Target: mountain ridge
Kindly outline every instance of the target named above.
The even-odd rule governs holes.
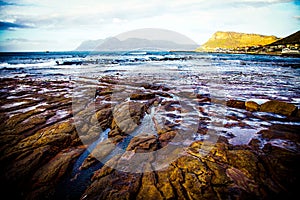
[[[267,46],[281,45],[292,44],[300,44],[300,30],[290,35],[288,35],[288,36],[278,40],[270,44],[266,45]]]
[[[244,33],[229,31],[218,31],[213,34],[209,40],[198,48],[197,47],[196,51],[202,51],[200,50],[209,51],[213,51],[218,48],[225,49],[232,49],[240,47],[255,46],[262,46],[273,43],[279,39],[275,36],[271,35],[271,36],[252,33]]]
[[[194,44],[179,44],[175,42],[177,41],[159,40],[153,40],[138,38],[128,38],[124,40],[121,40],[116,37],[110,37],[103,40],[91,40],[82,42],[80,46],[75,49],[78,51],[82,50],[95,51],[124,51],[140,49],[153,49],[168,50],[166,51],[173,50],[194,50],[200,45]]]

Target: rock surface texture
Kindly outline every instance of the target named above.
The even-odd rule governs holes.
[[[300,160],[300,144],[298,108],[290,103],[273,100],[268,101],[260,105],[252,101],[231,100],[227,101],[215,99],[206,94],[194,94],[187,84],[181,87],[161,82],[154,83],[134,76],[105,76],[95,83],[87,82],[77,88],[77,92],[71,93],[75,83],[68,81],[45,81],[28,78],[20,79],[1,79],[0,84],[0,142],[1,180],[3,184],[1,194],[12,199],[153,199],[267,199],[289,199],[298,194]],[[94,92],[90,96],[87,88],[92,88]]]

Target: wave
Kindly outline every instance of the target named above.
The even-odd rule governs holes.
[[[36,68],[47,67],[51,67],[56,65],[56,62],[53,60],[49,61],[36,63],[19,63],[15,64],[4,62],[5,63],[0,63],[0,69],[11,68]]]

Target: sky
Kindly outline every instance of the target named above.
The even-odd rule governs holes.
[[[278,37],[284,37],[300,30],[300,0],[293,1],[287,0],[162,0],[150,0],[146,1],[140,0],[0,0],[0,51],[55,51],[74,50],[83,40],[91,40],[102,39],[120,34],[124,32],[142,28],[160,28],[175,31],[184,35],[195,41],[198,45],[206,42],[215,31],[230,31],[261,34],[268,35],[274,35]]]

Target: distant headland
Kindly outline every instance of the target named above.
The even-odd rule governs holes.
[[[231,32],[223,32],[219,31],[214,33],[210,39],[205,43],[196,49],[197,52],[205,52],[228,53],[241,53],[258,54],[279,55],[296,56],[300,56],[300,30],[284,38],[278,38],[275,36],[268,36],[264,35],[243,33]]]

